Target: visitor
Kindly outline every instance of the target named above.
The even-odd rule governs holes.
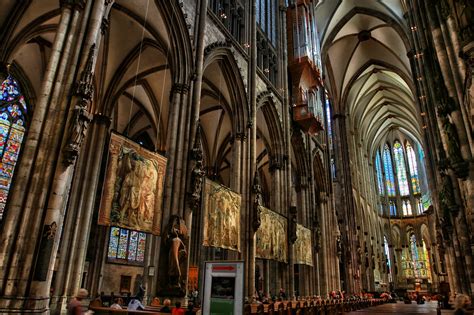
[[[122,308],[123,300],[120,298],[116,298],[115,297],[114,302],[110,307],[112,309],[118,310],[122,310]]]
[[[127,310],[131,311],[130,310],[134,311],[137,310],[144,310],[145,308],[141,302],[141,297],[139,296],[132,298],[129,303],[127,309]]]
[[[171,307],[170,309],[171,301],[169,299],[165,299],[163,303],[164,306],[160,309],[160,312],[165,313],[171,313]]]
[[[89,292],[85,289],[81,288],[76,295],[76,297],[71,300],[67,307],[67,314],[70,315],[79,315],[84,313],[82,308],[81,301],[86,298],[87,298]]]
[[[195,315],[196,313],[194,311],[194,307],[193,303],[188,303],[188,308],[186,312],[185,311],[185,315]]]
[[[282,299],[286,299],[286,294],[284,289],[282,288],[280,288],[279,295],[280,298]]]
[[[150,305],[150,306],[157,307],[161,305],[160,299],[158,297],[154,297]]]
[[[461,294],[456,297],[454,306],[455,308],[455,310],[454,315],[463,315],[467,314],[466,309],[471,303],[469,296],[462,294]]]
[[[98,294],[97,294],[94,300],[91,301],[89,305],[89,308],[102,307],[102,300],[100,295]]]
[[[185,315],[185,310],[181,308],[181,302],[178,301],[175,303],[175,307],[172,311],[172,315]]]

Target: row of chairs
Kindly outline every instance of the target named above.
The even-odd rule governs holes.
[[[246,304],[244,307],[244,314],[247,315],[337,315],[378,305],[385,303],[386,301],[382,299],[369,299],[365,300],[308,300],[298,301],[278,302],[267,304]]]

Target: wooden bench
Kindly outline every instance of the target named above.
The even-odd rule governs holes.
[[[157,310],[153,310],[146,307],[146,309],[142,311],[130,311],[126,309],[119,310],[108,308],[110,307],[91,307],[90,310],[93,310],[95,314],[107,314],[114,315],[125,314],[140,315],[147,314],[164,315],[168,315],[171,313],[164,313],[160,312]]]

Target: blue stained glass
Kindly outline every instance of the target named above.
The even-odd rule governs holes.
[[[405,160],[402,146],[401,146],[400,142],[396,141],[394,144],[394,149],[393,147],[395,164],[397,172],[397,176],[399,185],[400,193],[403,197],[409,195],[409,189],[408,185],[407,174],[405,164]]]
[[[412,234],[410,238],[410,242],[411,254],[413,262],[413,269],[415,277],[419,278],[421,276],[420,267],[419,260],[420,262],[419,254],[416,242],[416,238],[414,234]]]
[[[2,198],[0,198],[0,220],[2,219],[3,213],[7,199],[9,190],[15,167],[20,152],[25,130],[23,126],[27,108],[24,96],[21,95],[21,91],[17,81],[13,79],[9,74],[6,79],[2,82],[0,89],[0,186],[2,189]]]
[[[128,260],[131,261],[135,261],[136,259],[136,255],[138,244],[138,232],[136,231],[131,231],[129,244],[128,251]]]
[[[395,189],[393,168],[391,158],[390,150],[389,145],[385,144],[383,155],[383,160],[385,173],[386,181],[386,186],[387,192],[389,196],[395,196]]]
[[[121,261],[125,263],[129,262],[133,264],[139,263],[143,263],[144,261],[146,242],[146,233],[126,229],[122,229],[117,227],[112,227],[111,232],[108,248],[108,258],[115,262]]]
[[[383,178],[381,165],[381,161],[380,154],[377,150],[375,165],[376,163],[376,170],[377,180],[379,192],[380,195],[384,195],[385,192]]]
[[[395,205],[394,201],[390,201],[389,205],[390,207],[390,215],[393,216],[397,216],[397,212],[396,203]]]
[[[108,257],[111,258],[116,258],[117,254],[117,250],[119,241],[119,236],[120,228],[114,227],[112,227],[110,231],[109,245],[108,248]]]
[[[406,146],[407,154],[410,173],[413,192],[416,193],[420,193],[419,179],[418,175],[418,171],[415,153],[411,145],[407,141]]]
[[[126,259],[127,257],[128,244],[129,230],[124,229],[120,229],[120,233],[119,244],[118,249],[117,258],[122,259]]]
[[[137,261],[139,262],[143,262],[144,260],[145,254],[146,238],[146,234],[144,233],[139,233],[138,247],[137,250]]]

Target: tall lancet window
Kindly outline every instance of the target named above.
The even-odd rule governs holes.
[[[409,189],[408,185],[407,174],[405,164],[405,160],[402,146],[400,142],[396,141],[393,148],[394,152],[394,158],[397,172],[397,176],[399,185],[400,193],[401,196],[405,196],[409,195]]]
[[[406,145],[406,149],[408,160],[410,174],[413,192],[416,193],[420,193],[420,189],[418,171],[415,153],[412,146],[407,141]]]
[[[387,260],[386,264],[387,266],[387,270],[388,278],[389,282],[392,282],[391,265],[391,258],[388,244],[386,236],[384,236],[384,250]]]
[[[385,144],[383,155],[383,160],[386,179],[386,186],[387,192],[389,196],[395,196],[395,189],[393,168],[391,158],[390,150],[389,145]]]
[[[0,220],[2,219],[8,196],[15,168],[19,155],[25,132],[25,121],[27,110],[25,99],[21,92],[18,82],[10,75],[2,82],[0,90],[0,180]]]
[[[383,196],[385,191],[384,187],[383,178],[382,172],[381,163],[380,153],[377,151],[375,163],[376,165],[376,171],[379,194]]]
[[[413,266],[414,275],[416,278],[420,278],[421,274],[420,269],[420,263],[419,265],[420,259],[419,253],[418,251],[416,238],[414,234],[413,233],[410,237],[410,247],[411,255]]]

